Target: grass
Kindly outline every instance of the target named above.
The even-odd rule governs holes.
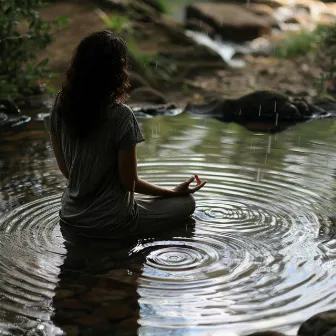
[[[279,41],[274,51],[274,56],[280,58],[293,58],[297,56],[306,54],[308,52],[314,51],[321,47],[324,44],[330,33],[334,28],[329,26],[320,25],[313,31],[308,31],[302,30],[298,32],[292,32],[288,34],[285,38]]]
[[[151,54],[141,51],[137,45],[136,41],[132,35],[133,30],[132,23],[128,17],[122,15],[116,14],[111,17],[107,16],[102,10],[98,9],[97,13],[105,24],[106,24],[107,28],[123,37],[127,43],[132,62],[135,67],[148,81],[154,85],[158,78],[165,80],[170,80],[172,75],[172,66],[165,64],[165,60],[161,57],[155,54]]]
[[[327,69],[320,74],[319,78],[317,78],[315,83],[318,93],[322,94],[326,92],[326,88],[331,81],[335,80],[336,74],[336,57],[330,57],[328,50],[335,50],[336,46],[336,26],[318,25],[314,31],[302,31],[288,34],[287,37],[279,42],[274,51],[274,57],[289,59],[312,52],[316,52],[319,50],[323,50],[326,60]]]
[[[319,94],[328,94],[327,89],[328,83],[330,86],[335,79],[336,81],[336,57],[333,57],[330,65],[326,71],[321,73],[319,78],[316,79],[316,87]]]
[[[96,9],[96,12],[101,19],[109,29],[118,34],[129,33],[133,30],[132,26],[131,21],[125,16],[119,14],[109,17],[105,12],[100,9]]]
[[[155,0],[154,3],[156,8],[160,13],[167,14],[169,13],[169,9],[168,0]]]

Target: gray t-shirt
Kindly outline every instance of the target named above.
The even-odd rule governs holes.
[[[57,97],[49,116],[45,121],[47,128],[56,138],[61,150],[69,175],[68,184],[62,198],[60,216],[66,228],[83,235],[98,236],[121,236],[126,233],[137,229],[138,212],[136,203],[134,199],[134,193],[125,191],[121,184],[118,171],[118,149],[131,147],[144,140],[137,121],[133,112],[127,105],[119,104],[110,105],[107,109],[107,120],[100,127],[98,131],[85,138],[74,138],[70,136],[61,116],[58,111]]]

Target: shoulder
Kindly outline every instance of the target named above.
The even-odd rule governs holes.
[[[124,104],[119,104],[113,103],[115,104],[110,104],[107,109],[108,113],[109,116],[124,115],[128,115],[133,114],[133,112],[132,110],[128,105]]]
[[[133,119],[134,115],[133,111],[132,110],[128,105],[124,104],[112,104],[108,106],[107,113],[108,119],[122,123],[126,120]]]

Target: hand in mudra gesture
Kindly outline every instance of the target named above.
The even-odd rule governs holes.
[[[178,195],[186,195],[191,194],[201,189],[205,185],[207,181],[203,181],[203,182],[199,179],[197,175],[196,175],[194,176],[193,176],[186,181],[180,184],[173,189]],[[190,185],[196,178],[197,185],[193,187],[190,187]]]

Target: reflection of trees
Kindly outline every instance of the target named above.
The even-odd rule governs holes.
[[[250,132],[242,126],[232,123],[224,123],[211,118],[205,119],[191,117],[187,115],[181,115],[177,117],[154,118],[143,121],[143,129],[147,142],[139,148],[139,155],[140,161],[145,161],[149,158],[155,157],[157,161],[164,161],[167,153],[171,153],[172,158],[178,164],[180,157],[185,161],[195,156],[202,156],[202,162],[235,165],[242,168],[250,168],[261,169],[261,176],[263,169],[293,173],[301,180],[300,184],[306,184],[310,185],[312,180],[321,181],[325,179],[332,181],[332,168],[335,164],[335,149],[333,145],[336,123],[329,120],[317,120],[296,125],[282,132],[275,134],[267,134]],[[176,167],[182,174],[183,167]]]
[[[35,197],[39,197],[48,191],[55,192],[55,187],[59,185],[61,175],[57,169],[47,132],[46,133],[43,121],[32,121],[25,131],[8,133],[2,137],[2,142],[0,145],[0,154],[1,174],[0,191],[3,196],[3,200],[7,203],[1,207],[10,209],[22,202],[28,201]]]

